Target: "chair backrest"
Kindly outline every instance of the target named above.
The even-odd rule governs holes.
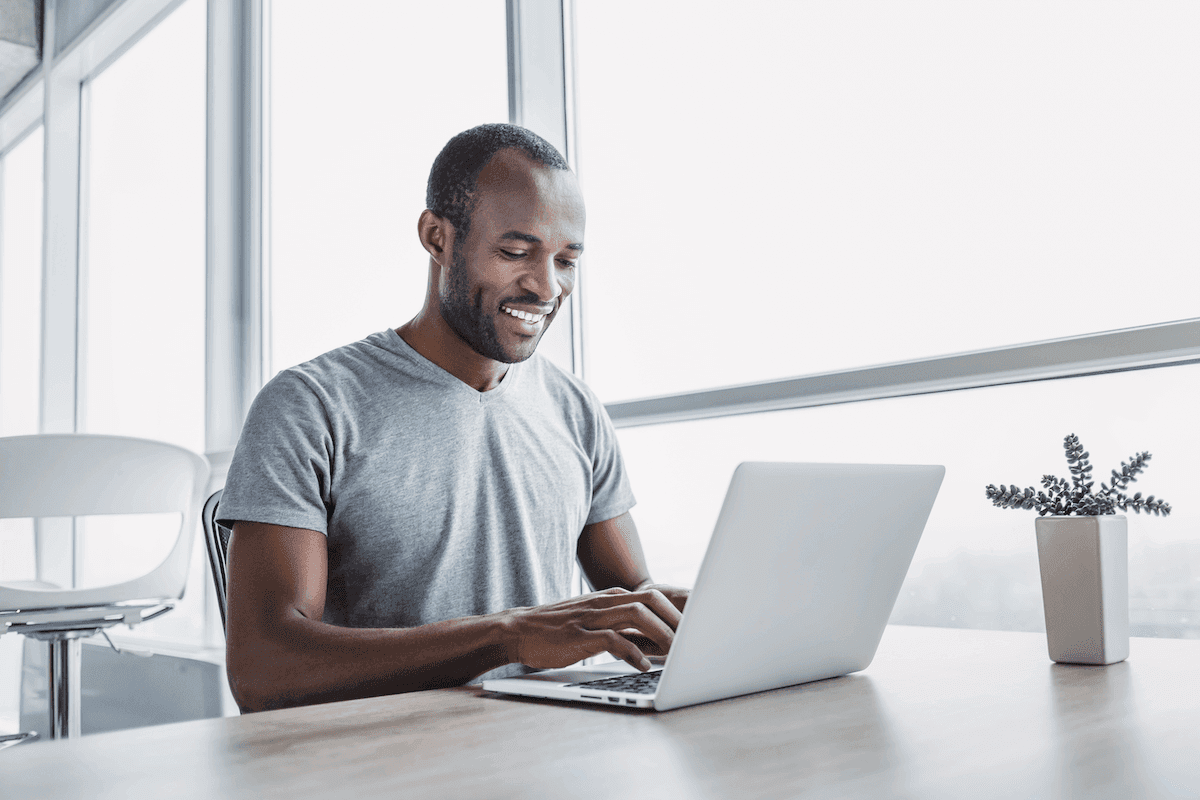
[[[22,588],[0,582],[0,610],[95,606],[139,600],[180,599],[185,588],[193,537],[210,467],[202,456],[173,444],[136,438],[87,434],[47,434],[0,438],[0,518],[41,517],[69,517],[106,514],[181,513],[181,527],[173,548],[161,564],[146,575],[114,585],[75,590]]]
[[[206,546],[222,623],[224,628],[226,622],[227,565],[228,545],[231,530],[217,521],[220,501],[224,490],[220,488],[210,496],[203,507],[202,521],[205,534]]]

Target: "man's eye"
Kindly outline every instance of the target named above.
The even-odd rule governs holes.
[[[568,268],[574,268],[578,266],[578,262],[573,260],[567,259],[559,259],[559,263]]]
[[[523,257],[527,254],[522,251],[512,251],[501,248],[501,252],[505,255],[511,258],[519,258]]]

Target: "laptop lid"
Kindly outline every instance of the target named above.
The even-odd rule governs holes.
[[[865,668],[872,660],[946,471],[942,466],[876,465],[745,462],[736,469],[662,675],[653,706],[663,710],[850,673]]]

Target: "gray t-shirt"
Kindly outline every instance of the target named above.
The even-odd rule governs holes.
[[[230,467],[219,513],[224,525],[241,520],[314,530],[328,535],[328,575],[324,621],[344,627],[413,627],[448,619],[552,602],[569,597],[577,540],[584,525],[617,517],[635,505],[612,425],[601,403],[584,383],[538,355],[510,367],[503,381],[491,391],[480,393],[417,353],[390,328],[280,373],[263,388],[252,405]],[[514,674],[522,670],[509,667],[488,674]]]

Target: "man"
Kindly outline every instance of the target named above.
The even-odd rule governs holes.
[[[651,582],[629,509],[634,504],[610,420],[585,384],[533,353],[573,288],[584,236],[584,206],[575,176],[557,150],[532,132],[510,125],[484,125],[453,137],[433,164],[417,234],[430,259],[427,295],[419,314],[408,322],[280,373],[257,396],[242,432],[220,509],[222,521],[233,526],[228,563],[228,672],[233,695],[247,711],[454,685],[541,668],[561,667],[606,651],[642,670],[670,646],[688,592]],[[576,556],[596,592],[569,599],[571,567]]]

